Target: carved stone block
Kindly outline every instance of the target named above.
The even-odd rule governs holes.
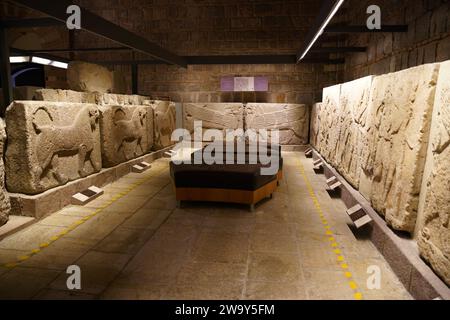
[[[75,61],[69,64],[67,71],[67,78],[70,89],[75,91],[88,92],[108,93],[112,93],[114,89],[114,73],[106,68],[106,67],[90,63]]]
[[[202,125],[204,129],[217,129],[221,130],[230,129],[243,129],[244,109],[243,104],[237,103],[208,103],[204,104],[194,103],[187,103],[183,105],[183,114],[184,128],[192,132],[194,131],[194,121],[202,121]]]
[[[298,104],[277,104],[255,103],[248,103],[245,108],[245,123],[246,129],[252,129],[256,130],[263,129],[280,131],[280,145],[302,145],[308,143],[309,121],[309,109],[306,105]]]
[[[322,107],[322,103],[317,103],[313,105],[311,112],[310,136],[310,143],[316,150],[320,152],[319,143],[319,136],[321,128]]]
[[[82,103],[86,103],[97,104],[97,99],[98,94],[94,93],[83,92],[79,92],[70,90],[52,89],[40,89],[36,91],[34,96],[36,100],[41,101],[61,102]]]
[[[372,170],[372,182],[371,199],[372,205],[380,214],[385,216],[387,223],[397,230],[413,232],[416,224],[419,196],[423,175],[431,123],[432,112],[439,69],[439,64],[429,64],[377,77],[374,80],[371,92],[371,126],[369,143],[367,149],[370,153],[369,157],[373,163]]]
[[[318,141],[321,155],[332,165],[336,168],[336,148],[340,132],[339,122],[340,110],[340,99],[341,85],[336,85],[334,86],[323,89],[323,100],[321,109],[320,126]]]
[[[5,179],[4,178],[4,169],[5,171],[3,160],[3,154],[4,146],[6,139],[6,134],[4,121],[0,117],[0,226],[4,225],[8,221],[9,217],[9,213],[11,208],[9,197],[6,191],[4,183]]]
[[[364,138],[367,134],[367,113],[370,93],[373,77],[367,77],[352,81],[341,85],[340,102],[339,127],[340,129],[336,147],[336,153],[335,158],[336,168],[352,186],[358,189],[359,187],[361,171],[361,156],[364,144]]]
[[[429,148],[427,163],[427,168],[430,172],[425,178],[424,187],[422,191],[424,198],[423,214],[424,220],[422,224],[423,226],[418,238],[419,249],[422,256],[445,282],[450,286],[450,61],[441,64],[441,65],[435,100],[431,130],[431,138]]]
[[[100,119],[102,158],[104,167],[112,167],[143,155],[151,150],[153,139],[153,109],[149,106],[123,106],[101,106],[101,121]]]
[[[171,140],[172,133],[176,128],[176,108],[175,103],[167,101],[156,101],[149,101],[145,103],[151,105],[154,111],[154,149],[158,150],[163,149],[170,146],[174,144]]]
[[[64,103],[33,101],[19,101],[11,104],[8,108],[6,114],[6,121],[8,137],[5,166],[7,188],[9,192],[28,194],[37,194],[57,186],[64,185],[68,182],[84,177],[101,170],[102,166],[100,140],[99,111],[96,105],[88,104]]]

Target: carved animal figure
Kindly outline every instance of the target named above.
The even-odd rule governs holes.
[[[118,136],[117,140],[119,143],[118,147],[117,152],[124,152],[126,158],[128,157],[125,153],[125,142],[132,142],[136,141],[136,148],[133,156],[138,156],[138,145],[141,149],[141,152],[145,152],[146,149],[144,136],[146,133],[145,124],[145,120],[147,116],[147,110],[142,107],[137,107],[134,111],[130,120],[118,120],[114,121],[115,131]],[[116,115],[120,112],[124,113],[125,112],[121,109],[116,110]]]
[[[36,114],[40,111],[45,112],[51,121],[54,121],[50,111],[45,107],[38,108],[34,113],[33,120],[33,126],[37,134],[36,141],[36,154],[39,164],[36,170],[37,176],[41,179],[49,173],[53,175],[57,181],[61,184],[67,183],[69,179],[59,172],[58,167],[60,154],[66,152],[77,152],[79,161],[78,172],[81,178],[88,175],[85,169],[85,163],[88,159],[96,171],[101,170],[101,163],[96,162],[92,155],[95,145],[95,141],[92,134],[98,124],[100,114],[97,108],[89,106],[82,109],[76,116],[72,124],[67,126],[57,126],[53,124],[47,125],[41,125],[36,122]]]

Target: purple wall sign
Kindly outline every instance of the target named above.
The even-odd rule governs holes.
[[[268,78],[266,77],[255,77],[255,91],[258,92],[268,92],[269,90],[269,85]]]
[[[224,92],[233,92],[234,90],[234,77],[222,77],[221,80],[221,91]]]

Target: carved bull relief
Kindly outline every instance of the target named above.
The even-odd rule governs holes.
[[[149,138],[151,128],[148,128],[148,123],[147,118],[152,116],[150,108],[146,106],[104,106],[100,108],[102,113],[101,122],[101,133],[102,149],[103,165],[106,167],[111,167],[116,165],[138,157],[148,152],[150,143]]]
[[[174,144],[171,140],[172,134],[176,127],[176,110],[175,103],[167,101],[147,101],[146,104],[151,106],[154,111],[154,144],[153,149],[159,150],[170,146]]]
[[[98,108],[94,105],[86,104],[46,102],[20,101],[12,104],[7,110],[6,119],[8,135],[8,143],[6,155],[6,177],[7,187],[10,192],[29,194],[37,194],[49,189],[86,176],[101,170],[99,114]]]

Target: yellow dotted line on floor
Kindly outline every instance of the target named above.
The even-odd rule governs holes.
[[[307,176],[303,165],[300,160],[300,171],[303,178],[307,186],[308,191],[313,202],[315,206],[317,212],[321,220],[323,226],[325,230],[325,233],[328,238],[331,247],[336,257],[337,262],[344,273],[344,275],[347,280],[350,287],[354,292],[354,299],[358,300],[362,300],[363,296],[359,289],[357,284],[353,277],[348,264],[343,254],[337,241],[334,233],[331,229],[330,225],[325,216],[324,212],[316,195],[313,188],[311,183]]]
[[[138,180],[138,182],[130,184],[130,187],[119,193],[115,195],[108,201],[104,205],[97,209],[87,216],[82,218],[71,225],[56,235],[49,238],[48,241],[42,243],[36,248],[32,250],[28,253],[24,255],[17,258],[16,261],[8,263],[1,265],[5,268],[10,269],[14,268],[38,254],[55,242],[72,231],[86,222],[90,220],[102,212],[116,202],[124,197],[130,193],[135,189],[150,180],[153,177],[149,177],[142,179]]]

